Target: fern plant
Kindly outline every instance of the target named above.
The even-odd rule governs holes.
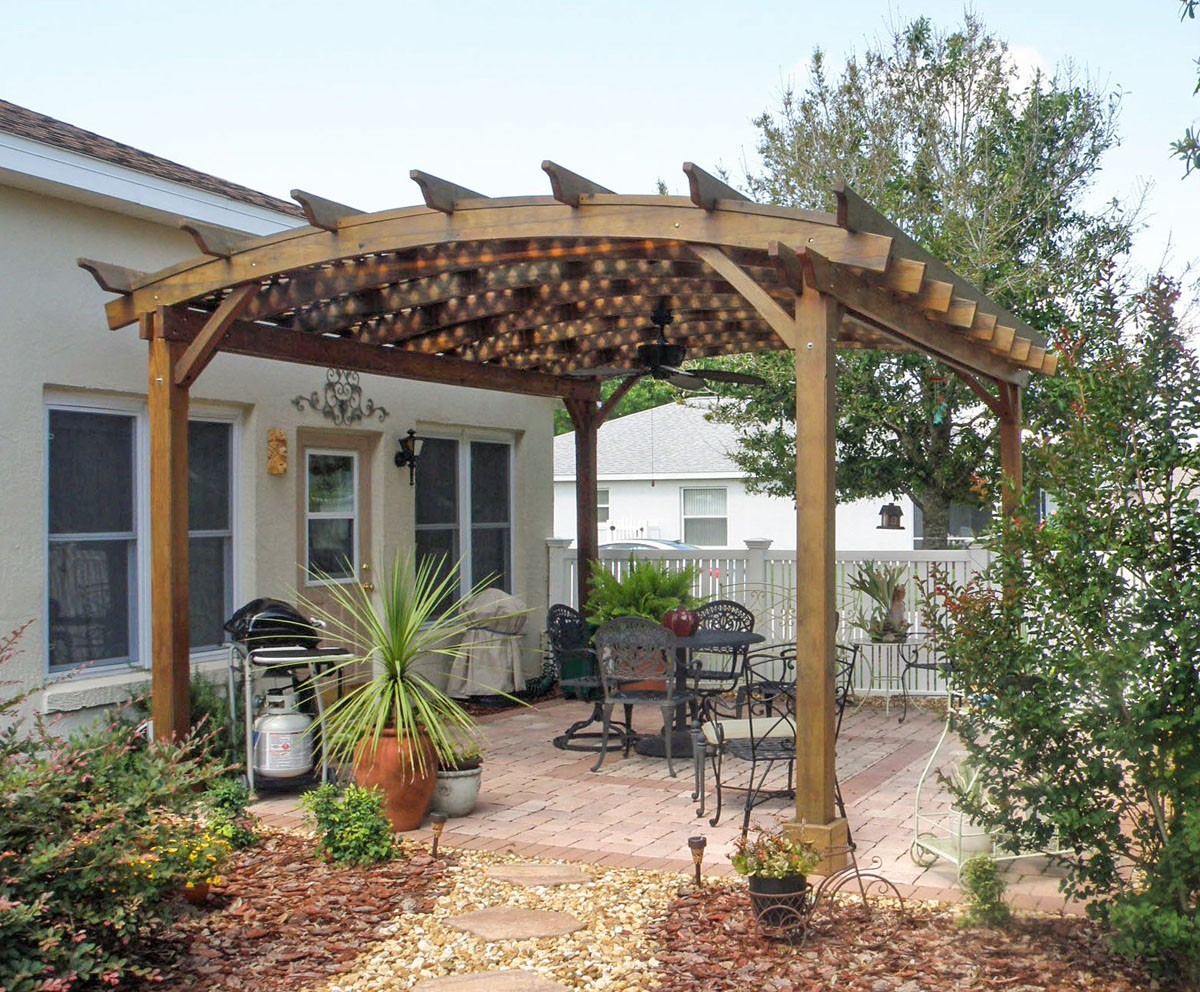
[[[677,570],[669,570],[659,563],[651,561],[632,562],[623,578],[617,579],[599,562],[593,561],[591,568],[591,593],[583,611],[588,621],[597,626],[619,617],[637,616],[660,622],[666,612],[677,607],[694,608],[702,601],[691,593],[699,571],[692,565]]]

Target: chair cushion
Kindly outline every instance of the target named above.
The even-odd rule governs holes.
[[[753,721],[746,719],[737,719],[705,722],[702,726],[702,731],[708,744],[717,745],[723,740],[751,738],[752,726],[756,731],[755,736],[760,739],[795,737],[795,723],[788,717],[772,718],[764,717]]]

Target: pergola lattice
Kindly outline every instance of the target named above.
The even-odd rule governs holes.
[[[152,644],[155,727],[160,735],[185,734],[188,724],[187,410],[189,389],[217,351],[470,387],[562,398],[575,423],[581,587],[596,551],[596,431],[627,387],[601,403],[599,381],[577,374],[588,367],[636,366],[636,346],[649,338],[649,315],[660,296],[670,296],[677,316],[670,334],[693,358],[788,349],[794,351],[797,382],[797,574],[820,578],[797,589],[798,699],[797,816],[819,842],[838,844],[846,834],[833,802],[832,660],[834,647],[834,348],[882,348],[923,352],[942,359],[1000,419],[1001,461],[1010,501],[1020,485],[1020,391],[1031,372],[1053,373],[1056,362],[1041,336],[947,269],[847,188],[839,187],[837,215],[759,205],[688,162],[690,197],[618,195],[551,162],[544,162],[553,195],[494,199],[414,170],[425,204],[372,214],[295,190],[310,225],[257,239],[186,221],[202,255],[150,275],[90,259],[78,260],[115,299],[105,306],[110,328],[138,323],[149,346],[149,401],[151,424]]]

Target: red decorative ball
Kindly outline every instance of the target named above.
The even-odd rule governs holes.
[[[662,625],[673,632],[676,636],[683,637],[691,636],[698,627],[700,618],[696,611],[682,607],[676,607],[666,612],[663,618]]]

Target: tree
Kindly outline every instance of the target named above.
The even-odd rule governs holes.
[[[1194,126],[1186,129],[1183,137],[1171,144],[1173,155],[1181,160],[1185,166],[1185,177],[1195,170],[1200,170],[1200,135]],[[1200,4],[1200,0],[1181,0],[1180,7],[1180,17],[1195,20],[1197,8]],[[1200,75],[1195,86],[1193,96],[1200,92]],[[1200,69],[1200,59],[1196,59],[1196,64]]]
[[[956,691],[966,703],[958,728],[975,766],[988,769],[986,789],[957,797],[966,811],[997,828],[1011,850],[1059,849],[1067,871],[1062,887],[1115,927],[1117,949],[1200,988],[1200,624],[1200,363],[1176,317],[1177,286],[1160,275],[1134,300],[1131,328],[1093,341],[1089,352],[1065,346],[1059,376],[1062,391],[1035,428],[1028,455],[1047,481],[1057,509],[1040,522],[1031,501],[993,537],[994,564],[967,588],[939,588],[927,614]]]
[[[1074,325],[1102,262],[1127,250],[1133,218],[1116,206],[1091,214],[1081,204],[1104,153],[1115,141],[1116,101],[1069,76],[1047,80],[1039,75],[1021,90],[1005,45],[970,14],[956,31],[941,34],[924,18],[896,30],[888,45],[848,59],[839,79],[830,80],[821,51],[812,56],[810,81],[802,94],[786,90],[779,110],[757,118],[761,171],[747,177],[754,198],[802,208],[832,208],[831,188],[840,176],[937,257],[1039,330]],[[837,494],[846,500],[907,492],[924,510],[926,547],[945,546],[950,502],[978,504],[980,481],[995,477],[995,425],[966,386],[930,358],[891,352],[840,354]],[[717,416],[737,426],[743,438],[735,459],[750,475],[751,488],[782,494],[794,492],[794,389],[788,355],[743,360],[742,366],[771,380],[769,391],[721,390],[733,400]]]
[[[609,419],[613,419],[678,400],[681,394],[678,390],[667,383],[647,377],[636,383],[617,405]],[[558,435],[572,431],[573,427],[570,417],[565,408],[559,407],[554,413],[554,434]],[[609,398],[623,380],[613,379],[602,383],[601,394],[604,399]]]

